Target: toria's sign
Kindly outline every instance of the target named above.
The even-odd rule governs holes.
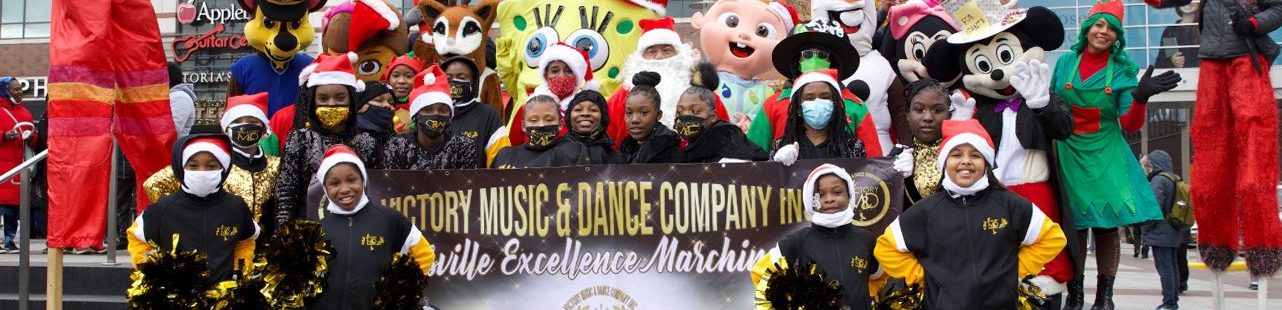
[[[180,63],[185,61],[194,53],[211,49],[215,49],[234,50],[249,46],[247,39],[242,34],[234,34],[227,36],[221,36],[225,29],[224,24],[217,24],[213,29],[205,33],[197,35],[189,35],[177,38],[173,41],[173,49],[175,52],[175,61]],[[180,47],[186,49],[180,52]]]
[[[826,162],[845,168],[853,176],[855,211],[851,223],[878,236],[902,209],[903,181],[888,159],[801,160],[788,167],[778,163],[613,165],[540,169],[404,171],[370,170],[367,190],[370,200],[403,213],[420,229],[438,256],[428,275],[434,280],[427,294],[435,305],[445,309],[752,309],[755,293],[748,274],[753,264],[790,232],[809,225],[803,202],[815,195],[801,192],[803,181],[815,167]],[[311,197],[308,205],[319,206],[319,197]],[[852,262],[852,267],[867,266],[867,262]]]

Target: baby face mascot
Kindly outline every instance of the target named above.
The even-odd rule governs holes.
[[[826,18],[837,22],[845,33],[848,40],[860,56],[860,68],[851,76],[842,76],[843,84],[848,85],[865,102],[878,136],[877,146],[869,148],[868,156],[883,156],[882,150],[890,150],[893,144],[890,134],[892,122],[888,106],[887,92],[895,78],[895,74],[889,62],[879,53],[874,50],[872,43],[878,22],[875,2],[871,0],[816,0],[811,2],[810,11],[812,18]]]
[[[774,48],[800,21],[794,8],[786,2],[773,0],[720,0],[710,7],[706,13],[695,12],[691,19],[691,26],[700,31],[701,48],[705,56],[719,70],[720,84],[714,92],[720,97],[731,116],[730,123],[738,125],[746,131],[760,106],[773,90],[755,77],[773,70],[771,61]]]
[[[972,24],[960,23],[963,31],[950,35],[943,41],[935,42],[926,54],[925,65],[930,76],[947,77],[960,75],[960,90],[952,96],[954,119],[977,119],[996,140],[995,175],[1007,188],[1032,202],[1063,227],[1073,227],[1072,214],[1063,205],[1059,178],[1054,170],[1053,141],[1067,139],[1073,133],[1073,119],[1059,98],[1050,93],[1051,70],[1044,62],[1046,52],[1058,48],[1063,42],[1063,26],[1056,15],[1044,7],[1020,8],[1017,2],[1004,3],[1000,0],[955,0],[941,3],[955,21],[972,21]],[[1058,295],[1081,269],[1074,266],[1074,262],[1081,262],[1074,234],[1069,234],[1069,246],[1045,268],[1034,282],[1048,295]]]
[[[471,6],[462,5],[449,5],[439,0],[421,0],[416,6],[424,20],[420,27],[422,33],[414,43],[415,55],[422,63],[435,64],[454,56],[466,56],[475,62],[481,70],[480,76],[475,79],[482,82],[477,91],[479,101],[489,105],[500,113],[505,113],[499,76],[495,70],[490,68],[487,61],[485,45],[489,39],[490,29],[497,16],[498,0],[483,0]]]
[[[513,111],[519,110],[530,92],[544,83],[539,67],[540,59],[550,46],[562,43],[587,52],[593,77],[600,85],[603,95],[609,96],[618,88],[622,67],[626,57],[635,50],[642,32],[638,24],[640,20],[654,18],[656,13],[641,5],[643,1],[601,0],[516,0],[501,2],[498,6],[498,18],[501,34],[496,43],[496,56],[498,73],[513,103],[509,109]]]
[[[1278,56],[1279,47],[1267,34],[1282,26],[1282,1],[1271,0],[1213,1],[1201,1],[1201,45],[1196,56],[1201,59],[1192,126],[1192,150],[1196,157],[1191,173],[1191,198],[1200,228],[1198,239],[1200,255],[1210,268],[1219,271],[1225,270],[1235,258],[1240,245],[1245,247],[1247,264],[1252,275],[1268,277],[1276,272],[1282,259],[1282,225],[1275,214],[1278,203],[1273,187],[1278,183],[1278,114],[1270,79],[1270,62]],[[1151,6],[1161,8],[1186,6],[1191,0],[1144,0]]]
[[[239,0],[240,7],[253,14],[253,18],[245,24],[244,35],[257,52],[243,57],[232,64],[228,90],[228,97],[246,94],[269,92],[269,116],[294,102],[298,92],[298,77],[302,69],[314,61],[311,56],[298,54],[311,44],[315,34],[307,15],[322,8],[326,2],[321,0]]]
[[[354,69],[357,76],[360,80],[368,82],[379,81],[394,58],[407,52],[409,43],[407,25],[403,22],[399,9],[384,0],[357,0],[343,3],[330,9],[326,14],[322,28],[325,54],[341,55],[354,51],[358,57]]]

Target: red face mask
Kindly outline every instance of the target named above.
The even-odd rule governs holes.
[[[558,97],[558,99],[563,99],[572,95],[577,87],[578,82],[576,77],[571,75],[564,75],[545,79],[550,92]]]

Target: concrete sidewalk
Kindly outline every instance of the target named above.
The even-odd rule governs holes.
[[[1122,244],[1122,252],[1114,293],[1114,301],[1117,309],[1138,310],[1154,309],[1162,303],[1160,283],[1152,258],[1147,259],[1131,258],[1132,248],[1130,244]],[[1257,310],[1256,291],[1249,289],[1250,277],[1245,271],[1227,273],[1223,276],[1226,301],[1224,309],[1241,310]],[[1212,298],[1213,279],[1210,271],[1191,269],[1188,284],[1189,289],[1180,297],[1179,304],[1181,309],[1212,309]],[[1094,300],[1096,268],[1095,256],[1087,256],[1086,282],[1086,303],[1090,305]],[[1282,281],[1275,276],[1270,283],[1267,307],[1264,309],[1282,309]],[[1190,248],[1187,252],[1190,262],[1199,262],[1200,258],[1196,250]]]

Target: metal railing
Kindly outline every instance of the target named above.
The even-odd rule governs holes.
[[[31,205],[30,192],[31,172],[36,164],[46,159],[49,151],[45,150],[29,158],[11,170],[0,175],[0,180],[8,180],[16,174],[21,174],[19,221],[20,219],[19,240],[20,244],[19,251],[18,310],[25,310],[29,308],[30,292],[30,253]]]

